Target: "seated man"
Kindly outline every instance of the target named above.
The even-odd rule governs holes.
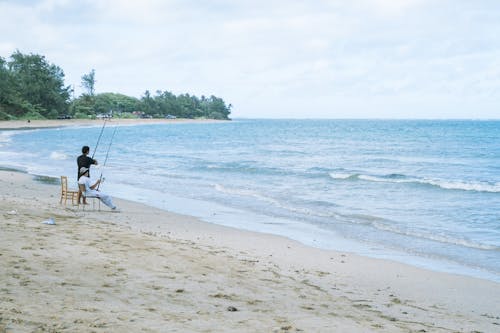
[[[95,189],[99,185],[101,181],[99,180],[92,185],[91,184],[91,180],[89,177],[89,169],[85,167],[81,167],[79,172],[80,176],[78,181],[79,187],[85,187],[81,189],[85,197],[89,196],[91,197],[95,197],[99,198],[102,202],[113,210],[116,210],[117,207],[114,205],[110,196],[99,191]]]

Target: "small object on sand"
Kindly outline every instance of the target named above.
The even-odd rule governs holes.
[[[53,218],[49,218],[49,219],[42,222],[43,224],[54,225],[55,225],[55,222]]]
[[[8,212],[7,213],[7,214],[12,215],[16,215],[17,213],[17,211],[16,210],[12,210]]]
[[[227,309],[227,311],[231,312],[235,312],[239,310],[237,308],[233,306],[229,306]]]

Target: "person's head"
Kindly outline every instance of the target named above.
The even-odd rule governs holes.
[[[89,152],[89,148],[90,150],[89,146],[83,146],[82,149],[82,153],[84,154],[88,154]]]
[[[89,168],[83,167],[81,167],[79,171],[79,177],[83,176],[87,176],[88,178],[89,174]]]

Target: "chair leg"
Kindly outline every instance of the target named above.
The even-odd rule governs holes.
[[[100,213],[101,209],[101,202],[100,198],[97,197],[92,199],[94,200],[93,202],[93,206],[95,211],[95,200],[97,200],[98,206],[98,210]]]
[[[88,203],[86,204],[83,204],[82,202],[83,211],[87,210],[86,209],[87,204],[89,205],[88,200],[91,200],[92,202],[92,211],[95,211],[95,200],[99,200],[100,203],[100,200],[98,198],[94,197],[86,197],[82,196],[82,198],[85,198],[87,202]],[[99,207],[99,212],[100,210],[100,205]],[[78,204],[79,205],[80,205],[79,201]]]

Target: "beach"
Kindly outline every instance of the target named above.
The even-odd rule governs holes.
[[[101,126],[105,121],[110,125],[129,125],[152,124],[181,123],[198,123],[217,122],[221,120],[207,119],[160,119],[156,118],[152,119],[133,118],[129,119],[112,118],[110,119],[80,119],[48,120],[22,120],[0,121],[0,130],[11,130],[28,129],[60,127],[79,126]]]
[[[113,198],[121,211],[113,212],[103,205],[73,206],[70,201],[60,204],[60,186],[57,179],[6,169],[0,171],[0,332],[316,332],[494,332],[500,330],[500,284],[488,280],[418,268],[403,263],[307,246],[286,237],[222,226],[136,202]],[[35,128],[100,125],[103,120],[87,121],[58,120],[54,121],[31,121],[28,127]],[[112,120],[116,125],[181,122],[194,122],[189,120]],[[26,122],[0,122],[1,129],[21,129],[26,127]],[[47,224],[52,218],[55,224]]]
[[[31,332],[35,331],[64,332],[221,332],[494,332],[500,328],[499,314],[500,285],[494,282],[462,276],[429,271],[398,263],[308,247],[282,237],[237,230],[203,222],[191,217],[172,213],[125,200],[115,199],[122,212],[114,213],[102,205],[100,211],[59,203],[60,186],[34,180],[31,175],[10,171],[0,171],[0,220],[0,332]],[[44,224],[49,218],[54,218],[55,225]]]

